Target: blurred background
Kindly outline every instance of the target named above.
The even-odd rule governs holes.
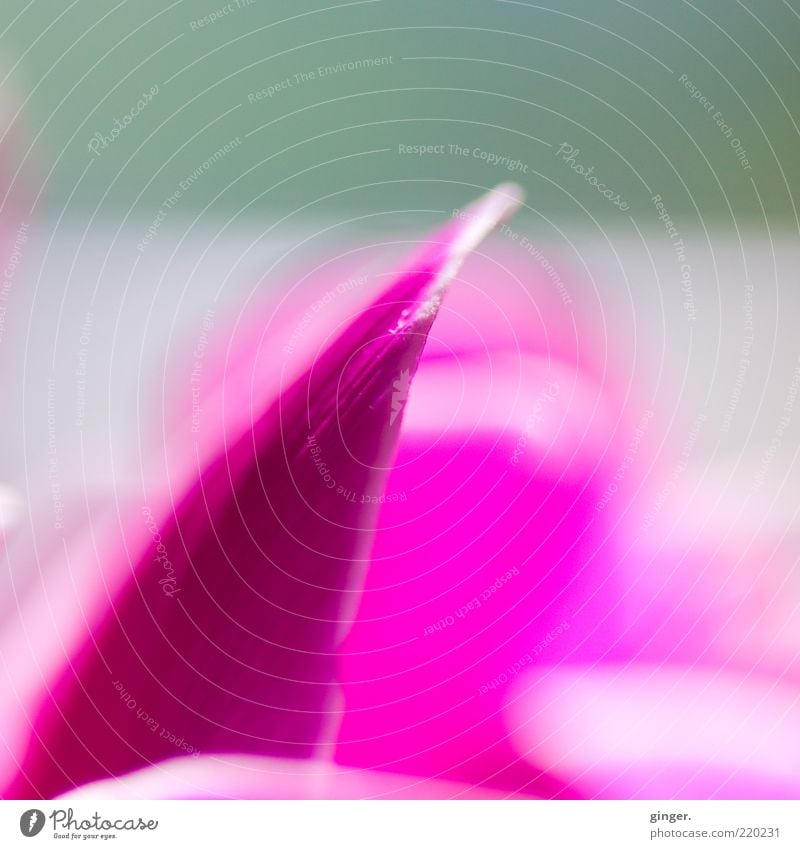
[[[121,476],[129,461],[141,463],[141,435],[159,429],[146,399],[169,394],[163,363],[193,346],[210,323],[223,324],[267,288],[294,284],[311,256],[321,262],[349,247],[380,241],[397,254],[489,186],[511,179],[525,187],[528,201],[509,231],[494,236],[519,266],[544,275],[562,321],[571,322],[574,309],[590,315],[605,358],[663,417],[677,447],[703,412],[712,423],[698,434],[695,458],[740,471],[747,493],[772,441],[798,359],[796,339],[800,86],[800,8],[797,2],[675,3],[566,0],[545,4],[500,0],[371,0],[326,4],[279,0],[75,1],[55,7],[40,0],[5,0],[0,18],[2,73],[5,268],[0,333],[2,391],[20,407],[6,418],[0,472],[32,500],[66,481],[107,481],[110,463]],[[779,486],[793,485],[795,420],[765,465]],[[47,449],[57,436],[57,469]]]
[[[542,5],[512,0],[367,0],[321,4],[258,0],[181,0],[177,2],[80,0],[54,7],[40,0],[5,0],[0,28],[5,110],[6,232],[23,230],[4,300],[2,346],[23,356],[4,359],[5,389],[15,397],[55,376],[61,417],[69,464],[78,431],[87,431],[103,474],[109,459],[109,420],[131,423],[137,393],[113,389],[149,379],[175,340],[195,337],[205,312],[249,295],[266,275],[272,283],[287,279],[296,261],[387,234],[419,237],[485,188],[510,178],[527,191],[527,206],[514,227],[520,261],[552,266],[572,300],[596,311],[613,357],[629,357],[633,374],[647,361],[661,370],[635,375],[639,384],[671,372],[675,381],[656,391],[671,412],[687,403],[686,422],[707,406],[720,424],[735,392],[738,414],[711,437],[737,452],[758,426],[765,382],[775,375],[778,407],[793,367],[797,216],[800,9],[795,1],[670,3],[567,0]],[[0,454],[11,478],[19,479],[22,433],[44,440],[41,394],[32,416],[12,417]],[[769,410],[765,439],[775,423]],[[740,375],[743,344],[748,365]]]
[[[79,0],[56,7],[37,0],[6,0],[0,42],[24,101],[14,122],[24,126],[32,143],[27,153],[42,165],[47,208],[139,215],[148,220],[187,175],[232,140],[241,139],[234,156],[224,155],[179,200],[182,215],[257,213],[270,221],[310,203],[309,211],[370,211],[390,194],[395,207],[407,202],[449,209],[464,202],[463,184],[488,185],[504,178],[504,167],[447,152],[423,157],[398,153],[398,144],[454,144],[506,156],[522,164],[510,174],[527,189],[539,227],[572,219],[588,224],[613,224],[635,235],[632,222],[567,173],[551,147],[566,142],[582,151],[579,159],[625,199],[641,227],[652,217],[651,194],[660,192],[687,232],[713,220],[732,228],[797,223],[792,198],[799,180],[797,45],[800,23],[797,2],[685,2],[569,0],[540,4],[510,0],[369,0],[341,3],[287,2],[283,0],[182,0],[178,2]],[[154,87],[158,91],[111,143],[93,152],[88,146],[97,133],[107,137]],[[684,75],[703,95],[703,104],[685,86]]]

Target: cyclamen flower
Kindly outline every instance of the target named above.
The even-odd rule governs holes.
[[[335,685],[337,648],[350,625],[368,564],[380,495],[395,452],[408,386],[447,285],[466,253],[520,202],[517,189],[504,185],[478,202],[466,220],[454,222],[433,238],[377,300],[344,329],[293,383],[250,413],[250,425],[234,439],[230,428],[220,435],[217,451],[182,495],[166,505],[147,505],[116,535],[112,526],[108,539],[90,539],[78,558],[53,563],[17,621],[6,629],[2,688],[4,747],[0,766],[3,795],[20,798],[51,797],[90,781],[124,773],[187,752],[270,755],[297,758],[319,755],[332,742],[340,710]],[[375,496],[358,503],[334,491],[338,488]],[[336,488],[330,486],[328,468],[335,469]]]
[[[158,419],[174,436],[151,472],[165,482],[160,490],[148,484],[148,504],[114,505],[104,534],[94,511],[83,549],[73,540],[2,643],[8,671],[2,728],[9,751],[0,771],[8,795],[52,795],[73,790],[73,796],[295,798],[558,796],[594,798],[796,797],[800,791],[798,608],[788,568],[767,530],[757,550],[750,547],[762,515],[732,521],[714,489],[697,490],[687,472],[669,501],[658,494],[675,461],[651,398],[637,396],[624,365],[606,358],[602,320],[570,279],[571,308],[538,262],[522,266],[506,246],[470,254],[442,305],[442,287],[470,247],[518,203],[516,189],[503,187],[453,218],[374,304],[367,283],[344,287],[346,259],[309,273],[292,293],[247,306],[248,317],[206,351],[201,428],[190,431],[191,403],[183,380]],[[303,317],[310,302],[324,304],[309,323]]]

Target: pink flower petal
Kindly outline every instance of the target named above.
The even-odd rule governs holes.
[[[610,610],[627,589],[628,573],[614,568],[619,559],[620,539],[614,528],[625,497],[622,483],[617,503],[599,511],[596,506],[630,442],[629,417],[614,406],[615,394],[573,364],[547,357],[491,352],[425,360],[418,372],[395,467],[390,476],[373,557],[358,620],[343,646],[342,675],[346,706],[336,758],[349,765],[401,771],[517,790],[538,776],[510,745],[501,710],[509,677],[505,671],[569,656],[600,657],[624,626],[621,610]],[[561,787],[545,776],[533,789],[544,796]],[[633,482],[637,470],[630,470],[625,485]]]
[[[569,789],[591,798],[704,799],[798,798],[800,791],[800,699],[795,688],[768,678],[706,667],[650,666],[637,664],[629,666],[555,667],[530,676],[516,689],[508,705],[507,724],[518,751],[538,769],[560,776]]]
[[[278,397],[248,410],[250,429],[215,456],[170,513],[144,507],[139,522],[152,536],[127,569],[129,554],[113,553],[106,577],[114,604],[103,604],[98,588],[87,587],[86,622],[67,625],[65,610],[58,610],[54,622],[60,645],[24,651],[37,642],[26,630],[54,613],[50,593],[34,602],[41,609],[25,611],[9,678],[9,706],[37,685],[45,690],[29,720],[32,733],[17,776],[4,795],[15,797],[51,796],[83,782],[123,772],[185,752],[249,752],[308,757],[330,738],[339,710],[333,686],[337,645],[351,623],[367,564],[380,494],[393,459],[408,388],[446,285],[466,253],[520,202],[517,189],[504,185],[476,203],[471,220],[450,222],[371,307],[366,310]],[[22,755],[11,739],[10,758]]]
[[[501,793],[478,793],[468,786],[423,778],[416,778],[384,772],[374,772],[349,769],[316,759],[284,759],[255,756],[224,757],[201,756],[176,758],[123,776],[85,785],[63,797],[70,800],[121,799],[198,799],[434,799],[505,798]]]

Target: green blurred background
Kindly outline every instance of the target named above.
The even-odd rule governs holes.
[[[188,177],[190,184],[172,204],[187,214],[287,213],[302,209],[315,214],[383,208],[453,208],[476,193],[468,187],[489,186],[510,177],[525,185],[534,213],[557,228],[562,220],[627,227],[654,223],[652,195],[658,193],[685,230],[707,219],[718,225],[797,226],[794,198],[800,179],[800,85],[800,2],[763,1],[563,0],[542,4],[488,0],[374,0],[333,4],[304,0],[177,0],[75,0],[71,2],[4,0],[0,24],[0,50],[24,102],[18,118],[45,186],[37,203],[57,212],[66,204],[102,215],[123,213],[151,220]],[[612,204],[556,154],[563,142],[581,151],[577,159],[630,205],[629,213]],[[107,136],[154,86],[158,91],[111,142],[92,153],[91,139]],[[399,152],[398,145],[445,145],[445,152],[419,156]],[[474,156],[475,148],[519,162],[512,171]],[[685,74],[714,109],[709,112],[680,81]],[[451,155],[450,144],[469,148],[467,156]],[[321,76],[320,66],[344,66]],[[270,96],[268,86],[284,86]]]

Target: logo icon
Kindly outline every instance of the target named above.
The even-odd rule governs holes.
[[[393,383],[393,389],[391,403],[391,407],[390,424],[393,424],[402,411],[408,399],[411,381],[409,369],[404,369]]]
[[[31,809],[24,812],[20,818],[20,829],[23,835],[30,837],[38,835],[44,827],[45,821],[45,815],[40,809]]]

